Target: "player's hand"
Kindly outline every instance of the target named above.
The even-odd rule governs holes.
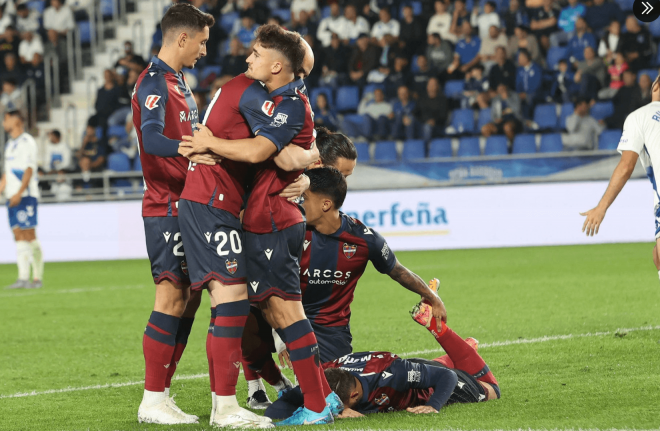
[[[204,153],[209,151],[209,148],[212,143],[210,140],[214,136],[210,136],[203,132],[195,132],[194,136],[190,136],[186,135],[182,136],[182,141],[180,144],[180,149],[181,146],[189,148],[195,153]]]
[[[201,136],[212,137],[214,136],[211,130],[206,126],[200,123],[197,125],[197,129],[194,133],[195,136]]]
[[[446,323],[447,321],[447,312],[444,304],[442,300],[435,294],[431,303],[433,315],[436,319],[440,319]]]
[[[308,188],[310,184],[310,179],[304,174],[302,174],[297,178],[282,191],[279,196],[285,198],[289,201],[293,202],[303,194]]]
[[[293,369],[293,368],[288,351],[289,350],[284,350],[278,354],[280,364],[282,368],[286,368],[288,365],[288,368]]]
[[[338,418],[342,419],[347,418],[357,418],[364,417],[364,415],[347,407],[345,407],[342,413],[338,415]]]
[[[194,150],[188,145],[184,142],[180,142],[178,150],[178,153],[187,158],[194,154]]]
[[[600,226],[606,214],[606,210],[597,207],[587,211],[579,214],[586,217],[583,225],[582,232],[586,232],[586,236],[592,236],[598,234]]]
[[[217,155],[205,153],[201,154],[195,153],[188,156],[187,157],[191,162],[199,164],[212,166],[220,163],[221,159],[219,159]]]
[[[432,407],[424,405],[425,406],[419,406],[412,408],[407,408],[406,411],[412,413],[417,414],[421,414],[438,413],[438,411]]]
[[[14,207],[20,204],[22,198],[21,194],[18,194],[18,193],[14,195],[9,199],[9,207]]]

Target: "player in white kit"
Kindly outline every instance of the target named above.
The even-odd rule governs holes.
[[[17,252],[18,280],[13,285],[6,287],[11,289],[24,288],[42,288],[43,261],[40,244],[36,238],[37,212],[39,193],[37,175],[37,145],[33,137],[24,131],[23,118],[18,110],[6,112],[3,121],[3,128],[9,135],[10,139],[6,144],[2,179],[0,181],[0,193],[4,192],[7,199],[10,226],[14,234]],[[30,265],[34,277],[30,280]]]
[[[652,84],[652,102],[632,112],[625,121],[622,135],[617,149],[621,154],[621,159],[614,171],[606,191],[599,203],[595,208],[580,214],[586,217],[582,230],[589,236],[597,234],[601,223],[605,216],[606,212],[624,186],[634,170],[637,160],[639,159],[647,174],[653,186],[654,196],[655,231],[656,245],[653,250],[653,259],[660,276],[660,258],[658,246],[660,242],[660,197],[658,190],[655,169],[660,169],[660,75]]]

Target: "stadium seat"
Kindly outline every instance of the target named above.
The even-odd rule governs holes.
[[[223,14],[220,20],[220,26],[228,35],[232,31],[234,23],[239,19],[239,12],[228,12],[230,13]]]
[[[558,119],[555,104],[540,104],[542,105],[537,105],[534,111],[534,117],[533,121],[538,124],[540,130],[553,130],[557,128]]]
[[[563,149],[563,145],[561,135],[557,133],[551,134],[545,134],[541,136],[541,139],[539,153],[546,153],[561,152]]]
[[[573,104],[571,103],[565,103],[561,105],[559,124],[560,129],[565,129],[566,127],[566,120],[569,116],[573,114],[574,108]]]
[[[142,171],[141,159],[140,158],[138,154],[137,158],[136,156],[133,163],[133,170],[136,171]]]
[[[508,154],[508,145],[506,137],[501,135],[495,135],[487,138],[484,153],[487,156],[504,155]]]
[[[546,58],[547,68],[554,71],[557,67],[560,60],[566,58],[567,48],[565,47],[551,47],[548,51]]]
[[[459,109],[454,111],[453,110],[451,125],[455,130],[455,134],[473,134],[475,131],[474,110],[470,109]]]
[[[425,157],[425,142],[422,140],[407,140],[404,142],[402,156],[403,160],[421,159]]]
[[[288,23],[291,19],[291,10],[286,8],[279,8],[281,9],[276,9],[272,11],[272,14],[281,18],[284,22],[284,23]]]
[[[411,1],[413,2],[405,1],[407,2],[402,2],[399,12],[399,16],[402,20],[403,18],[403,10],[404,6],[412,6],[414,16],[418,16],[421,15],[422,11],[422,2],[420,1]]]
[[[465,137],[460,140],[457,156],[462,157],[479,156],[480,154],[479,141],[479,137]]]
[[[419,67],[417,63],[417,58],[418,60],[419,55],[413,55],[411,59],[410,66],[410,71],[414,74],[418,72],[419,72]]]
[[[100,7],[102,14],[104,18],[113,16],[113,0],[100,0]]]
[[[483,126],[491,122],[492,122],[492,117],[491,108],[482,108],[484,109],[480,109],[478,116],[477,132],[480,132]]]
[[[336,101],[336,110],[340,112],[352,111],[356,111],[359,104],[360,98],[360,94],[358,86],[345,86],[341,87],[337,90]]]
[[[91,42],[91,26],[90,21],[81,21],[76,24],[77,25],[80,37],[80,41],[82,45],[89,45]]]
[[[657,20],[655,20],[648,24],[648,28],[651,34],[655,39],[660,38],[660,21],[656,19]]]
[[[385,91],[385,85],[381,83],[372,83],[374,84],[369,84],[364,87],[363,92],[362,91],[363,96],[369,93],[372,93],[378,88],[384,91]]]
[[[618,146],[622,133],[620,130],[604,130],[600,135],[598,141],[598,150],[616,150]]]
[[[127,137],[127,134],[125,126],[121,125],[118,125],[114,126],[110,126],[107,130],[107,135],[110,137],[114,136],[119,138],[122,139]]]
[[[602,102],[598,102],[594,104],[591,108],[591,115],[594,119],[599,120],[604,119],[614,114],[614,107],[612,101],[604,101]]]
[[[452,148],[451,139],[445,138],[440,139],[434,139],[430,141],[429,148],[429,152],[428,157],[452,157]]]
[[[512,154],[527,154],[536,153],[536,147],[535,136],[531,134],[521,134],[514,137],[513,145]]]
[[[464,89],[464,80],[450,80],[445,83],[444,91],[446,96],[447,97],[455,98],[460,97]]]
[[[639,71],[637,77],[641,77],[641,75],[645,74],[649,76],[651,80],[652,83],[658,75],[658,70],[656,67],[655,69],[651,68],[652,69],[644,69]]]
[[[324,6],[321,11],[321,19],[327,18],[327,17],[331,16],[331,7],[329,6]]]
[[[370,161],[369,147],[369,143],[367,142],[355,142],[354,144],[356,148],[358,156],[357,161],[361,163],[365,163]]]
[[[122,152],[114,152],[109,155],[108,160],[108,169],[117,172],[124,172],[131,171],[131,165],[130,160],[126,154]]]
[[[395,141],[377,141],[375,145],[374,160],[377,161],[396,161],[398,157],[396,147]]]
[[[624,11],[632,11],[634,2],[634,0],[616,0],[615,3],[617,3],[623,12]]]
[[[42,16],[45,9],[45,1],[41,0],[32,0],[27,3],[28,8],[34,11],[38,12],[39,16]]]
[[[317,101],[318,95],[322,93],[326,95],[330,107],[334,107],[333,89],[329,87],[317,87],[312,90],[310,94],[312,107],[315,108],[317,107],[316,103]]]

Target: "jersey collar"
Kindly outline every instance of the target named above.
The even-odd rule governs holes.
[[[369,395],[371,391],[371,389],[369,386],[367,379],[366,379],[362,376],[356,373],[351,373],[352,375],[356,377],[361,385],[362,385],[363,395],[358,405],[367,406],[369,405]]]
[[[156,56],[152,56],[151,63],[164,70],[167,72],[174,73],[172,74],[178,75],[177,72],[163,61]]]
[[[277,89],[270,93],[271,98],[274,97],[281,95],[289,91],[293,90],[295,94],[295,89],[298,88],[299,84],[298,80],[292,82]]]

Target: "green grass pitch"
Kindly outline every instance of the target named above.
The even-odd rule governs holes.
[[[482,344],[480,352],[500,382],[503,399],[480,404],[449,406],[436,415],[415,416],[404,413],[380,414],[361,419],[340,420],[331,429],[412,429],[625,428],[648,429],[660,426],[660,328],[659,308],[660,282],[651,260],[651,244],[618,244],[610,245],[397,253],[400,261],[425,279],[437,277],[442,281],[440,293],[447,306],[450,326],[460,335],[477,337]],[[0,291],[0,430],[154,430],[167,429],[196,430],[209,429],[210,398],[207,377],[196,376],[207,372],[204,342],[209,318],[207,297],[204,301],[179,368],[171,389],[183,410],[200,416],[200,425],[167,427],[137,424],[136,413],[141,398],[143,373],[142,336],[155,296],[147,261],[120,261],[46,264],[44,290]],[[353,308],[352,328],[355,350],[384,350],[430,358],[440,355],[439,347],[431,335],[409,318],[408,311],[418,298],[370,267],[359,283]],[[0,266],[0,286],[14,282],[15,266]],[[239,401],[245,401],[247,387],[241,376],[238,388]],[[32,396],[12,396],[35,391]]]

